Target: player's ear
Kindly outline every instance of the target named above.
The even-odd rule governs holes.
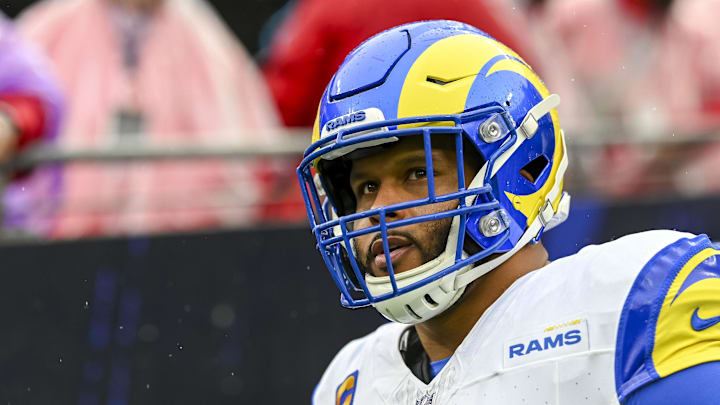
[[[522,168],[519,172],[522,177],[523,177],[530,182],[534,183],[535,179],[527,170],[523,169]]]

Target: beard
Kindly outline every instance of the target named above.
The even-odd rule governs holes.
[[[404,237],[410,241],[412,245],[419,249],[422,260],[422,264],[426,263],[436,258],[443,253],[446,247],[453,217],[438,220],[418,223],[412,233],[407,231],[395,230],[387,232],[388,237],[392,235]],[[382,239],[382,234],[378,233],[372,239],[365,250],[364,254],[361,254],[357,239],[353,239],[354,251],[358,252],[357,263],[360,271],[364,274],[369,274],[377,276],[372,272],[370,264],[374,261],[375,255],[372,254],[371,247],[374,242]],[[425,236],[421,240],[418,236]]]

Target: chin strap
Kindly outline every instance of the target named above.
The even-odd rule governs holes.
[[[543,231],[547,231],[554,228],[564,222],[568,218],[571,199],[571,196],[567,192],[563,192],[557,210],[546,224]]]
[[[522,122],[518,127],[518,131],[528,139],[532,138],[537,131],[539,127],[538,121],[545,115],[549,113],[552,109],[557,107],[560,103],[560,97],[556,94],[551,94],[529,110]]]

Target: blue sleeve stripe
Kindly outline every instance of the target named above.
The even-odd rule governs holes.
[[[638,389],[630,395],[624,405],[674,405],[681,404],[704,405],[716,405],[720,396],[720,387],[717,383],[720,379],[720,362],[708,362],[685,369]]]
[[[635,390],[659,378],[652,361],[657,318],[666,295],[677,274],[686,262],[702,250],[713,246],[705,234],[691,239],[681,239],[666,247],[656,254],[639,273],[628,294],[621,313],[618,329],[615,360],[615,380],[618,397],[621,403]]]

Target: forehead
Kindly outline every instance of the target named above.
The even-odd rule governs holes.
[[[424,142],[422,136],[412,136],[408,137],[403,137],[396,142],[353,152],[347,157],[352,163],[351,174],[361,170],[364,172],[367,168],[375,168],[379,170],[390,168],[393,166],[403,166],[407,164],[415,164],[425,162]],[[456,155],[455,152],[455,140],[454,136],[448,135],[433,136],[431,143],[433,164],[436,165],[446,161],[454,164]]]

